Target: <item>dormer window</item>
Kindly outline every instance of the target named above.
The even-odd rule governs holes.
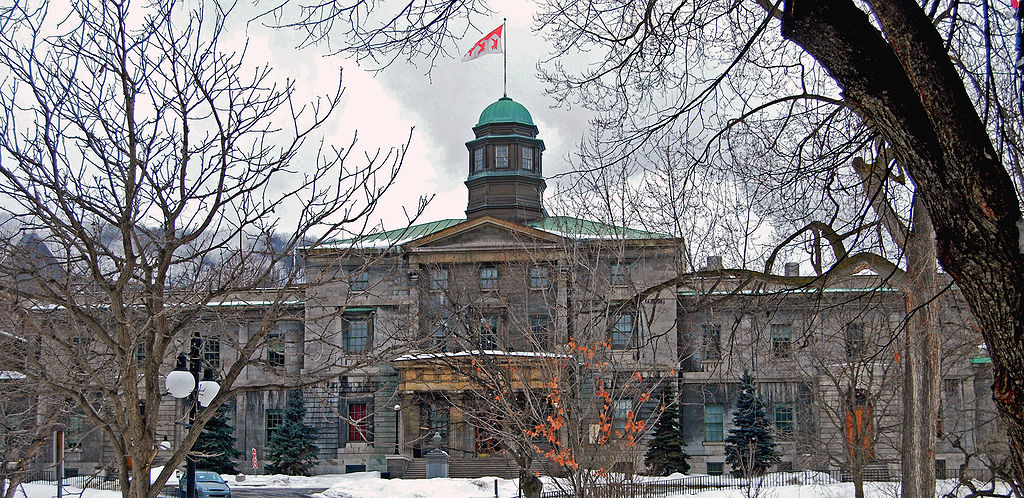
[[[483,171],[484,167],[484,151],[482,147],[474,150],[473,159],[473,171],[478,172]]]
[[[508,145],[496,145],[495,148],[495,167],[499,169],[507,169],[509,166]]]
[[[533,163],[534,155],[534,148],[523,146],[522,149],[522,169],[530,171],[534,169]]]

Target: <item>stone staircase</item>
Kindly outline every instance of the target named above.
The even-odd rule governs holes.
[[[489,456],[473,458],[453,457],[449,459],[449,476],[456,478],[498,477],[508,479],[519,478],[519,468],[514,459],[505,457],[501,455],[489,455]],[[406,479],[426,479],[426,460],[422,458],[416,458],[411,461],[404,477]],[[534,460],[531,469],[538,475],[548,475],[550,466],[547,460]]]

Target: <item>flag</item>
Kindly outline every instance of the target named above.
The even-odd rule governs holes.
[[[464,55],[462,59],[463,62],[469,61],[486,54],[493,53],[502,53],[501,40],[504,23],[496,28],[487,35],[474,44]]]

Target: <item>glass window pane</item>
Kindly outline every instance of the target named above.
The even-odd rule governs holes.
[[[283,367],[285,363],[285,343],[283,334],[281,332],[273,331],[268,334],[267,347],[267,362],[272,367]]]
[[[724,440],[723,433],[723,405],[719,404],[708,404],[704,406],[705,442],[720,442]]]
[[[479,148],[474,150],[474,172],[483,171],[484,167],[484,154],[483,148]]]
[[[545,266],[535,266],[530,268],[530,288],[536,289],[547,288],[549,284],[549,269]]]
[[[773,409],[774,415],[774,425],[777,431],[783,435],[787,435],[792,432],[794,420],[794,410],[792,402],[775,404]]]
[[[613,327],[611,331],[611,335],[612,349],[625,349],[634,346],[634,326],[635,324],[634,315],[630,313],[615,315],[613,318]]]
[[[784,357],[789,356],[791,347],[792,333],[792,328],[791,324],[771,324],[771,346],[773,355],[777,357]]]
[[[533,169],[534,150],[532,147],[528,147],[524,146],[522,149],[522,169],[532,171]]]
[[[610,280],[611,285],[627,285],[629,282],[629,273],[630,265],[625,263],[611,263]]]
[[[495,168],[508,168],[508,145],[500,145],[495,147]]]
[[[444,290],[448,289],[448,285],[449,273],[447,268],[438,268],[431,271],[430,290]]]
[[[480,288],[484,290],[495,290],[498,286],[498,269],[494,267],[482,267],[480,270]]]
[[[351,352],[364,352],[367,350],[369,334],[369,325],[367,319],[353,319],[348,321],[348,330],[345,338],[346,344],[346,349]]]

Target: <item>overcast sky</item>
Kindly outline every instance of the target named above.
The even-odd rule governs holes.
[[[420,221],[463,217],[468,193],[463,183],[467,176],[468,153],[464,144],[473,138],[472,129],[484,108],[502,96],[502,54],[490,54],[465,63],[456,58],[440,60],[429,76],[425,74],[427,64],[416,66],[398,61],[383,72],[371,73],[344,56],[323,56],[324,47],[295,50],[299,42],[298,34],[249,26],[245,33],[236,33],[239,38],[249,37],[248,59],[253,63],[267,59],[279,74],[295,79],[303,95],[311,96],[327,92],[336,82],[339,68],[343,69],[344,106],[329,124],[327,138],[338,145],[347,145],[353,133],[358,131],[359,143],[357,150],[374,150],[378,147],[386,148],[403,142],[413,127],[412,142],[398,182],[377,214],[386,227],[401,227],[405,221],[403,207],[413,211],[419,196],[436,195]],[[587,114],[579,109],[552,108],[554,102],[543,95],[543,86],[536,75],[536,65],[548,52],[542,37],[530,31],[531,16],[535,7],[530,1],[505,2],[489,19],[478,22],[481,33],[473,31],[455,47],[448,47],[449,52],[459,55],[507,18],[508,96],[527,107],[545,143],[545,175],[565,170],[565,158],[578,142],[587,126]],[[549,181],[548,196],[556,189]]]

